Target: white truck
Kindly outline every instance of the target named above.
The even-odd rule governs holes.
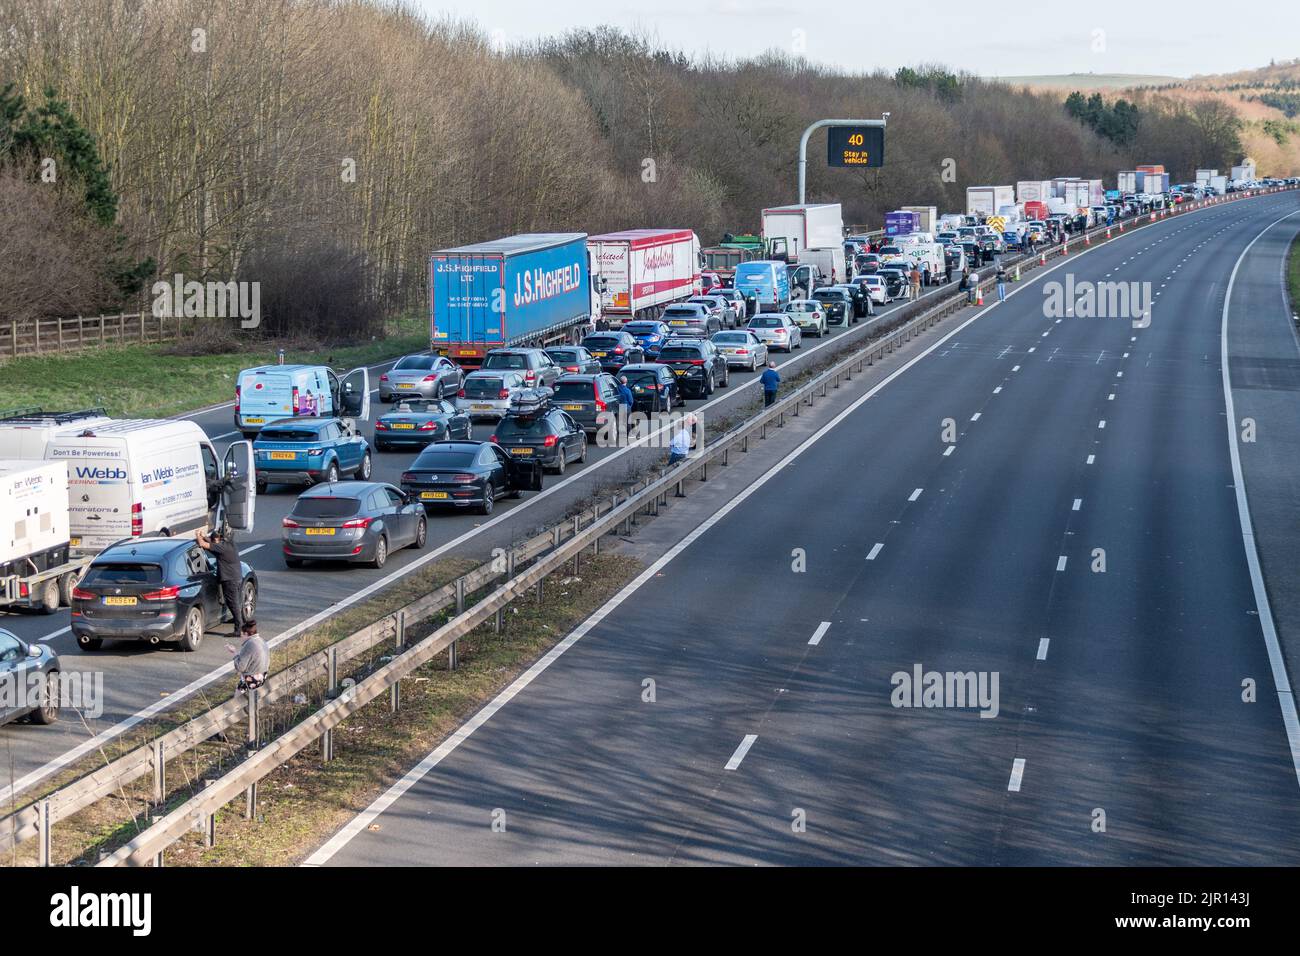
[[[920,219],[918,232],[931,233],[938,231],[938,221],[937,206],[919,206],[914,205],[899,207],[903,211],[919,213]]]
[[[1233,166],[1229,178],[1235,182],[1244,183],[1252,182],[1257,179],[1256,172],[1256,165],[1252,162],[1247,162],[1241,165]]]
[[[635,229],[588,237],[586,242],[596,287],[600,296],[601,314],[616,328],[626,321],[658,318],[668,304],[684,300],[702,291],[700,241],[693,231],[685,229]]]
[[[827,204],[800,204],[767,208],[761,212],[762,236],[769,257],[793,265],[811,264],[818,266],[822,274],[841,283],[851,278],[844,251],[842,210],[839,203]]]
[[[1015,188],[1011,186],[973,186],[966,189],[967,203],[966,214],[984,218],[995,215],[1001,207],[1015,204]]]
[[[1135,194],[1139,191],[1138,186],[1138,174],[1136,170],[1120,170],[1117,176],[1117,190],[1123,195]]]
[[[943,283],[945,274],[944,247],[935,241],[933,233],[924,231],[898,237],[893,241],[922,271],[924,284],[929,285]]]
[[[65,463],[40,460],[0,460],[0,607],[26,607],[53,614],[61,604],[70,604],[72,590],[90,558],[70,555],[68,468]]]
[[[1052,194],[1052,184],[1050,180],[1037,180],[1033,181],[1018,181],[1016,185],[1016,202],[1021,204],[1031,201],[1045,202]]]

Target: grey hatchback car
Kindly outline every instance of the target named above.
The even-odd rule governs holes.
[[[59,709],[58,677],[60,669],[59,657],[45,644],[25,642],[8,630],[0,628],[0,725],[27,716],[32,723],[48,724],[57,720]]]
[[[381,402],[391,402],[405,397],[418,398],[437,398],[454,395],[461,387],[465,377],[462,369],[446,357],[429,354],[413,354],[399,359],[392,369],[379,376],[379,397]]]
[[[363,562],[382,569],[393,550],[409,546],[421,550],[427,541],[427,519],[423,504],[393,485],[380,482],[345,481],[314,487],[300,495],[288,516],[282,519],[282,541],[285,564],[291,568],[300,567],[307,560]]]

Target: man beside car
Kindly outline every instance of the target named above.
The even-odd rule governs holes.
[[[208,532],[198,528],[195,533],[196,542],[205,550],[212,554],[217,561],[218,579],[223,603],[230,613],[234,623],[234,634],[240,634],[244,623],[239,593],[243,575],[238,549],[231,537],[219,528]]]

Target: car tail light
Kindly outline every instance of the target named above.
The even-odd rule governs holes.
[[[292,407],[294,415],[298,415],[300,410],[300,400],[298,387],[294,386],[292,390]]]
[[[565,372],[577,373],[579,371],[579,367],[575,365],[576,366],[565,366]]]
[[[382,420],[377,420],[375,426],[376,430],[389,430],[389,425]]]
[[[381,382],[389,381],[389,377],[387,373],[383,373],[378,377]]]
[[[558,441],[558,436],[554,435],[549,435],[545,437],[543,445],[546,447],[554,447]]]
[[[471,483],[475,481],[475,476],[466,474],[460,474],[451,476],[450,480],[454,483]]]
[[[499,444],[499,440],[496,434],[492,434],[489,438],[490,443]]]
[[[420,430],[435,430],[437,427],[437,422],[433,421],[428,421],[420,425]]]
[[[689,364],[696,366],[702,366],[705,364],[705,360],[699,359],[695,359],[693,360],[689,360]]]
[[[595,408],[597,412],[602,412],[607,410],[607,403],[600,399],[598,397],[595,401]]]
[[[73,589],[72,597],[76,600],[95,600],[97,595],[78,587]]]
[[[234,406],[234,411],[237,415],[240,408],[241,388],[238,384],[235,389],[236,395]]]
[[[180,586],[168,586],[155,591],[145,593],[141,595],[141,599],[158,601],[165,600],[172,600],[178,597],[180,590]]]
[[[457,391],[457,398],[466,398],[466,393],[464,387]]]
[[[137,502],[132,504],[131,509],[131,536],[135,537],[143,535],[143,507],[142,503]]]
[[[510,397],[510,393],[508,389],[501,389],[498,394],[498,398],[502,400],[508,399]]]
[[[419,477],[417,473],[409,472],[405,472],[401,474],[400,482],[409,483],[418,480]]]
[[[309,449],[307,453],[309,457],[320,457],[323,453],[323,449]]]
[[[365,518],[353,519],[343,522],[341,527],[346,528],[368,528],[375,519],[368,517]]]
[[[433,382],[437,381],[437,375],[431,374],[426,376],[421,380],[424,382]]]
[[[747,349],[740,348],[736,350],[736,354],[741,355],[748,355],[749,353]]]
[[[624,353],[623,347],[619,346],[613,350],[614,354],[618,354],[620,355]]]
[[[536,380],[536,371],[530,370],[525,373],[524,377],[525,381],[530,383]]]
[[[289,517],[284,517],[282,520],[282,527],[287,528],[296,528],[300,527],[299,523]]]

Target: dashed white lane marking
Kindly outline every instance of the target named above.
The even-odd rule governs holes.
[[[1076,498],[1073,502],[1072,507],[1072,511],[1078,512],[1081,508],[1082,500],[1081,498]]]
[[[973,421],[978,421],[982,413],[976,412],[971,417],[970,421],[975,422]]]
[[[1117,378],[1122,378],[1124,373],[1122,372],[1124,371],[1119,371],[1115,374]]]
[[[38,643],[43,643],[70,631],[70,625],[69,625],[52,632],[36,639]]]
[[[921,495],[924,489],[920,488],[916,488],[911,494],[908,500],[911,502],[915,502]]]
[[[1016,366],[1013,366],[1012,372],[1017,372],[1021,369],[1019,365],[1014,365]]]
[[[1094,464],[1095,460],[1095,455],[1090,454],[1087,458],[1086,464],[1090,465]]]
[[[822,621],[808,641],[808,645],[817,646],[831,625],[832,622]]]
[[[251,546],[240,551],[239,553],[242,557],[265,546],[265,543],[260,543]]]
[[[1040,638],[1037,652],[1036,659],[1041,661],[1046,659],[1050,642],[1048,638]]]
[[[742,741],[726,764],[724,769],[730,771],[737,769],[756,740],[758,735],[750,734],[744,737]]]
[[[1108,396],[1108,401],[1113,401],[1115,398],[1115,393],[1110,393]]]
[[[1100,420],[1098,426],[1099,429],[1104,429],[1106,426],[1106,421],[1104,420]]]
[[[1067,563],[1067,556],[1063,555],[1058,557],[1058,561],[1056,567],[1057,572],[1065,570]]]
[[[1020,792],[1022,780],[1026,761],[1024,758],[1017,758],[1013,761],[1013,765],[1008,785],[1008,792]]]
[[[1002,391],[1002,386],[998,386],[993,390],[993,394],[998,394]]]
[[[865,559],[871,561],[875,559],[883,548],[883,543],[877,542],[873,547]]]
[[[1030,347],[1027,351],[1027,353],[1032,353],[1036,351],[1036,347]]]
[[[240,432],[236,431],[232,431],[216,436],[214,436],[212,440],[215,441],[219,441],[223,439],[237,435]]]
[[[1124,352],[1122,356],[1122,358],[1128,358],[1130,353],[1128,352]]]
[[[955,445],[949,445],[943,453],[944,457],[951,455],[955,448]]]

